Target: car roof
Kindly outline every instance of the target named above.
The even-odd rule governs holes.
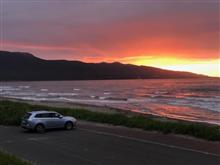
[[[46,113],[58,113],[54,111],[50,111],[40,110],[41,111],[37,111],[27,112],[33,114]]]

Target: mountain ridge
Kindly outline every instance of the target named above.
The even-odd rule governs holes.
[[[48,60],[42,59],[37,57],[32,54],[24,52],[18,52],[0,51],[0,81],[21,81],[28,80],[32,81],[43,80],[96,80],[119,79],[150,79],[155,78],[159,79],[170,78],[202,78],[207,76],[195,74],[190,72],[174,71],[167,70],[161,69],[155,67],[143,66],[138,66],[130,64],[123,64],[118,62],[108,63],[104,62],[98,63],[87,63],[79,61],[57,60]]]

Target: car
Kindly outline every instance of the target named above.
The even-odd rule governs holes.
[[[60,128],[64,128],[67,130],[71,130],[74,128],[76,128],[77,122],[77,120],[73,117],[68,116],[64,116],[56,112],[52,111],[34,111],[26,113],[22,119],[21,123],[21,127],[28,130],[33,130],[39,133],[44,133],[46,130],[51,129]]]

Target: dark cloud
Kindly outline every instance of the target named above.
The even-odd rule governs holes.
[[[62,1],[56,0],[1,0],[1,37],[3,49],[9,49],[19,51],[29,51],[45,58],[55,58],[84,59],[94,57],[105,58],[110,57],[126,57],[133,56],[158,54],[161,56],[174,55],[178,57],[204,59],[208,58],[213,59],[218,58],[219,48],[219,5],[218,1],[188,0],[183,1],[165,0],[140,0],[134,1],[128,0],[126,1],[122,0],[116,1],[112,0],[78,1],[72,1],[66,0]]]

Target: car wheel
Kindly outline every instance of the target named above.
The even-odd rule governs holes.
[[[72,130],[73,128],[73,123],[71,122],[67,122],[65,125],[65,129],[68,130]]]
[[[45,133],[45,128],[43,124],[38,124],[35,128],[36,132],[41,133]]]

